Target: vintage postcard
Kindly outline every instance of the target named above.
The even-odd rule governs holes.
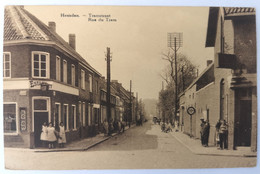
[[[109,169],[190,169],[213,168],[254,168],[257,164],[257,80],[256,7],[232,7],[116,6],[51,6],[11,5],[4,7],[3,45],[3,131],[5,168],[11,170],[70,170]]]

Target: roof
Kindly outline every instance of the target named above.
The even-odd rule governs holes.
[[[206,39],[206,47],[213,47],[215,44],[216,35],[217,27],[217,22],[219,11],[219,7],[210,7],[209,10],[208,23]]]
[[[214,66],[214,62],[211,63],[211,64],[207,66],[199,76],[186,88],[183,93],[184,93],[194,86],[201,78],[204,74],[208,72],[210,69],[211,68]]]
[[[225,17],[236,16],[252,15],[255,15],[255,8],[247,7],[224,7],[224,13]]]
[[[206,42],[205,46],[208,47],[213,47],[215,46],[215,42],[217,29],[218,16],[220,7],[210,7],[209,9],[208,24],[207,29]],[[223,7],[224,15],[224,19],[230,19],[234,17],[249,16],[255,16],[255,8],[247,7]]]
[[[28,42],[33,40],[36,41],[40,41],[53,42],[58,46],[65,50],[68,53],[78,60],[83,64],[93,71],[99,75],[102,75],[90,65],[89,65],[87,61],[82,57],[61,37],[54,31],[53,31],[46,25],[33,15],[24,9],[23,6],[6,6],[5,10],[4,23],[4,42],[13,41],[21,41]]]

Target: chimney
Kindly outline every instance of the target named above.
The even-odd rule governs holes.
[[[211,60],[207,60],[207,66],[208,66],[214,61]]]
[[[51,21],[47,23],[49,24],[48,25],[51,31],[56,32],[56,23]]]
[[[69,44],[75,51],[76,47],[76,38],[75,34],[69,34]]]

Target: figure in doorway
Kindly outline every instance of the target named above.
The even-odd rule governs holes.
[[[43,147],[46,147],[47,146],[48,136],[47,125],[45,121],[42,126],[42,133],[41,131],[40,139],[42,142]]]
[[[60,148],[64,148],[64,144],[66,143],[66,137],[65,130],[63,122],[60,122],[59,131],[58,143]]]
[[[54,144],[57,140],[56,135],[54,135],[58,132],[56,132],[54,127],[53,126],[51,122],[50,121],[49,126],[47,129],[48,135],[47,133],[48,136],[47,137],[49,145],[49,149],[54,148]]]

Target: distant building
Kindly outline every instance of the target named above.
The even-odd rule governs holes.
[[[209,11],[208,26],[206,42],[206,47],[214,47],[214,63],[210,64],[200,75],[180,96],[180,121],[183,131],[189,135],[191,131],[192,136],[199,138],[200,117],[209,120],[211,126],[209,140],[213,145],[215,142],[215,125],[219,119],[225,119],[228,123],[228,149],[236,149],[241,146],[250,147],[252,151],[256,151],[257,135],[257,112],[256,75],[256,37],[255,8],[223,8],[211,7]],[[185,110],[190,106],[196,107],[196,112],[192,117],[192,130],[190,130],[190,117]]]

